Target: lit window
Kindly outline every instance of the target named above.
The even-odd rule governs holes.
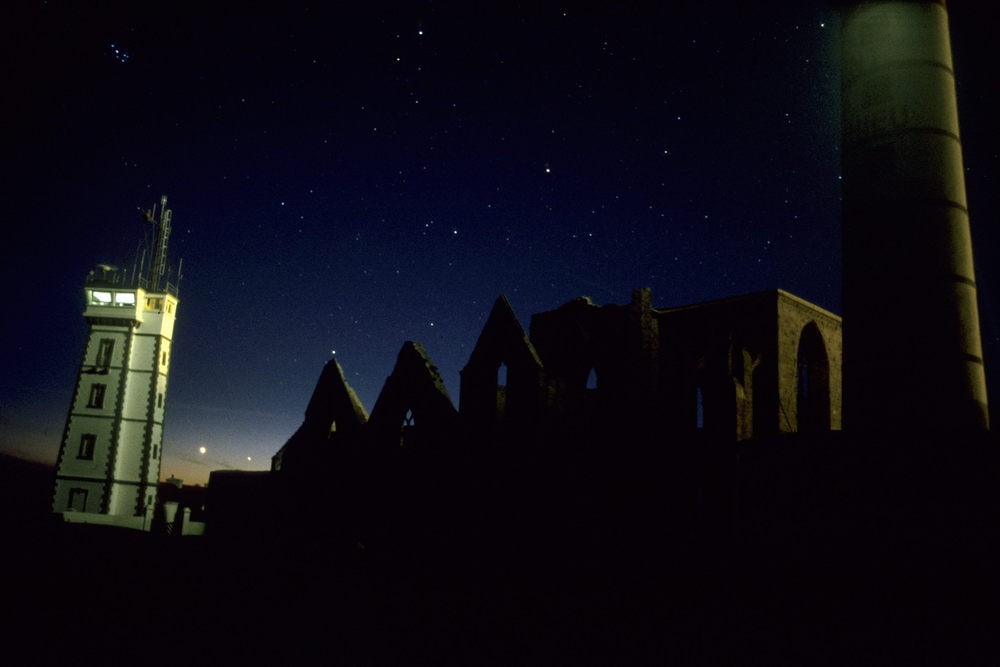
[[[92,434],[82,434],[77,458],[79,459],[92,460],[93,458],[96,440],[96,435]]]
[[[145,310],[161,310],[163,306],[163,298],[155,298],[151,297],[146,299]]]
[[[96,383],[91,385],[89,399],[87,407],[94,408],[103,408],[106,390],[106,385]]]
[[[111,305],[112,299],[112,292],[98,291],[91,291],[91,299],[90,301],[91,305]]]
[[[116,292],[114,297],[116,305],[123,306],[135,306],[135,294],[132,292]]]

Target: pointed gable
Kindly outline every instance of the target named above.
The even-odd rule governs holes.
[[[329,430],[333,422],[337,423],[337,433],[355,433],[368,421],[368,413],[352,388],[347,382],[342,369],[336,359],[331,359],[325,366],[305,412],[305,423]]]
[[[395,366],[376,402],[367,429],[372,440],[377,444],[410,445],[418,443],[421,447],[452,438],[457,424],[457,414],[438,371],[421,345],[408,340],[401,349]]]
[[[496,300],[467,364],[461,373],[460,409],[467,424],[478,429],[489,429],[507,420],[508,416],[528,418],[537,414],[543,381],[543,364],[536,350],[516,317],[506,296],[501,295]]]
[[[499,361],[509,364],[526,365],[541,369],[542,365],[541,359],[517,318],[506,296],[501,294],[495,302],[464,371],[484,365],[494,365]]]
[[[272,459],[272,470],[287,470],[290,466],[308,465],[327,448],[331,440],[355,439],[368,419],[366,410],[346,380],[342,369],[336,359],[331,359],[324,367],[305,412],[305,418],[302,424]]]

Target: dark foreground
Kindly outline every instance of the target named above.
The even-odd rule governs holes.
[[[512,665],[646,664],[697,665],[993,665],[1000,657],[996,476],[995,442],[982,442],[959,456],[886,457],[872,464],[857,457],[802,457],[793,465],[786,454],[743,463],[754,472],[741,480],[740,516],[726,530],[686,531],[682,538],[657,523],[655,510],[624,522],[625,530],[604,529],[580,539],[580,528],[520,540],[515,530],[496,541],[465,545],[455,536],[445,542],[384,545],[256,536],[240,539],[176,538],[55,522],[46,510],[51,471],[7,460],[2,462],[5,584],[2,627],[9,653],[26,655],[25,664],[370,664],[489,664]]]

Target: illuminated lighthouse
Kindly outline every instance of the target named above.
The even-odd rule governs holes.
[[[875,433],[942,431],[985,431],[989,426],[976,288],[947,14],[944,1],[878,1],[843,3],[842,58],[843,165],[845,429]]]
[[[156,501],[162,451],[164,417],[174,324],[178,305],[177,290],[166,267],[172,215],[163,196],[158,211],[155,206],[143,214],[151,229],[152,242],[130,274],[102,264],[89,273],[84,289],[86,319],[89,331],[59,452],[52,509],[69,520],[147,527]]]

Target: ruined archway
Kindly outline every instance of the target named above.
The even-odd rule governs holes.
[[[816,432],[830,430],[830,394],[829,361],[825,343],[816,323],[811,322],[803,328],[799,341],[797,357],[797,378],[796,391],[797,413],[797,431],[802,432]]]

